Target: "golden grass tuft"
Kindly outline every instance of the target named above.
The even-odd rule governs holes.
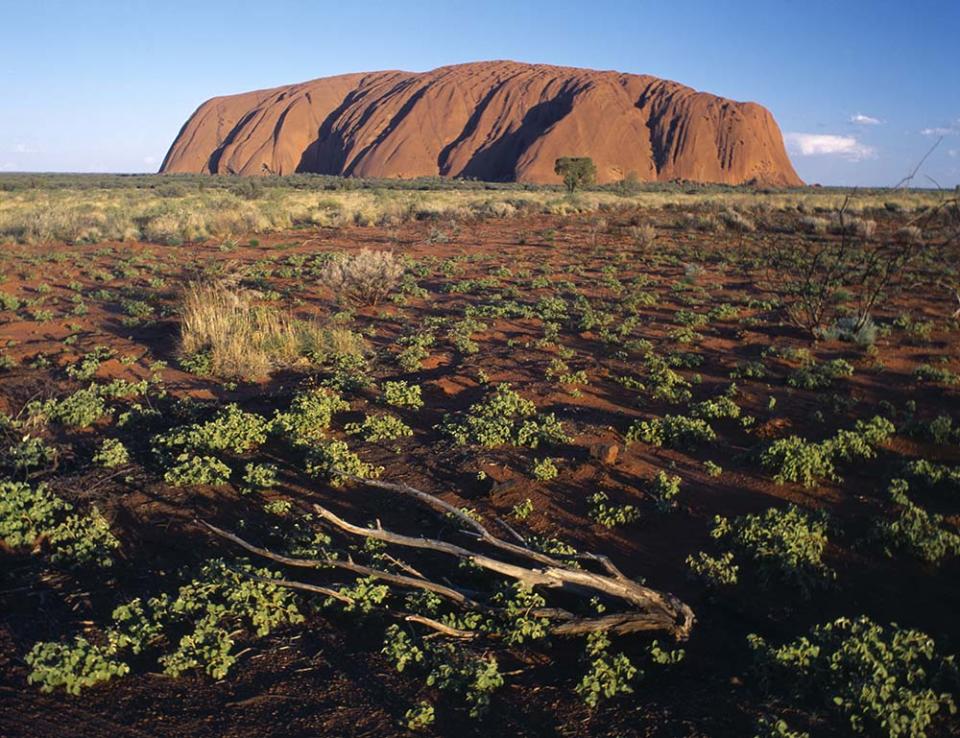
[[[183,357],[205,356],[209,364],[209,373],[222,378],[262,378],[275,369],[317,362],[335,353],[360,354],[367,350],[362,337],[344,328],[327,328],[315,321],[300,320],[274,307],[254,304],[254,293],[223,283],[192,283],[185,288],[181,308],[181,333],[180,352]]]

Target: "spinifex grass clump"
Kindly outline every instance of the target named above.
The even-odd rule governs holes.
[[[181,308],[181,337],[180,354],[195,371],[225,378],[254,378],[264,376],[274,369],[311,361],[316,362],[332,354],[361,354],[364,350],[363,340],[348,330],[341,328],[327,328],[315,322],[296,319],[272,306],[254,304],[251,293],[227,285],[193,283],[186,288]]]

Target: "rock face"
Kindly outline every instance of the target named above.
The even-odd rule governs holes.
[[[510,62],[480,62],[439,68],[422,74],[394,71],[341,75],[278,88],[214,98],[202,104],[183,127],[164,160],[160,171],[250,175],[304,172],[369,177],[442,176],[539,183],[559,183],[553,164],[561,156],[590,156],[595,162],[600,183],[631,176],[641,181],[687,180],[701,182],[789,186],[802,185],[786,153],[780,131],[770,112],[758,104],[731,101],[650,76]]]

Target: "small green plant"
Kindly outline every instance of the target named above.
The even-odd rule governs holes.
[[[440,428],[459,445],[477,445],[487,448],[509,445],[537,448],[541,443],[560,444],[568,441],[561,424],[553,414],[538,414],[534,402],[523,398],[512,389],[509,384],[504,383],[499,385],[481,401],[472,405],[459,421],[448,415]]]
[[[103,398],[97,387],[93,385],[87,388],[79,390],[62,399],[52,399],[45,401],[31,401],[26,408],[26,412],[32,420],[41,422],[48,421],[72,428],[87,428],[107,413],[107,408]]]
[[[914,370],[913,375],[917,380],[925,382],[954,386],[960,384],[960,376],[944,367],[936,367],[929,364],[921,364]]]
[[[27,682],[41,685],[42,691],[49,692],[62,687],[68,694],[78,695],[83,689],[129,674],[130,668],[128,664],[113,658],[108,651],[91,643],[87,639],[77,636],[71,645],[54,642],[37,643],[27,655],[24,661],[32,669]]]
[[[63,686],[76,695],[81,689],[130,672],[126,658],[143,653],[150,645],[166,646],[158,662],[167,675],[175,677],[194,669],[202,669],[215,679],[223,679],[236,661],[235,638],[247,627],[263,638],[281,625],[303,621],[294,596],[288,591],[270,582],[277,576],[268,570],[216,559],[205,563],[196,578],[180,587],[175,596],[164,594],[146,601],[136,598],[115,608],[110,625],[104,629],[103,645],[94,645],[82,638],[76,638],[72,644],[37,643],[25,659],[31,668],[29,680],[48,692]]]
[[[44,485],[33,487],[25,483],[13,482],[0,482],[0,541],[13,549],[33,547],[39,544],[47,551],[52,562],[69,566],[82,566],[93,565],[103,568],[113,565],[112,552],[119,548],[119,540],[110,532],[109,525],[95,506],[86,514],[75,513],[73,505],[54,494]]]
[[[66,374],[71,378],[80,381],[88,381],[92,379],[100,367],[103,361],[111,357],[114,352],[106,347],[98,346],[88,353],[78,362],[66,368]]]
[[[830,361],[822,363],[811,361],[802,366],[787,378],[787,384],[792,387],[808,390],[824,389],[831,386],[835,379],[853,376],[854,368],[845,359],[835,359]]]
[[[407,729],[416,732],[424,729],[435,723],[435,712],[434,708],[429,702],[421,701],[415,706],[406,711],[404,717],[404,723]]]
[[[819,443],[812,443],[796,436],[776,440],[761,453],[760,460],[763,466],[774,471],[774,479],[777,483],[796,482],[808,487],[814,486],[823,479],[842,481],[836,472],[835,460],[873,459],[876,455],[876,447],[888,440],[895,431],[894,424],[881,416],[875,416],[869,421],[858,420],[853,430],[841,429],[834,436]]]
[[[130,457],[127,449],[122,442],[117,439],[108,439],[103,441],[99,449],[93,457],[93,462],[106,468],[111,469],[119,467],[129,463]]]
[[[708,475],[713,478],[717,478],[721,476],[723,472],[722,467],[711,460],[706,460],[703,464],[704,469]]]
[[[350,435],[361,434],[366,441],[370,442],[394,440],[398,438],[413,436],[413,431],[404,422],[395,416],[386,414],[367,415],[362,423],[350,423],[344,426],[345,432]]]
[[[681,477],[668,474],[661,470],[654,479],[651,485],[651,492],[654,497],[657,508],[660,512],[669,512],[677,508],[677,499],[680,491]]]
[[[548,481],[556,478],[559,472],[557,466],[551,458],[547,457],[542,459],[537,460],[532,464],[531,471],[531,476],[538,481]]]
[[[909,487],[907,481],[895,478],[890,484],[888,493],[897,510],[895,518],[875,522],[874,536],[882,545],[886,554],[892,556],[901,551],[931,564],[938,565],[946,558],[960,556],[960,534],[945,527],[943,515],[929,512],[911,500],[907,495]]]
[[[610,528],[629,524],[639,519],[640,515],[639,511],[634,505],[610,503],[608,494],[600,490],[589,497],[590,507],[589,516],[594,520],[605,527]]]
[[[356,453],[350,450],[348,445],[344,441],[336,440],[325,440],[317,443],[308,454],[306,471],[311,475],[329,479],[332,486],[340,486],[346,478],[342,474],[347,474],[363,478],[377,478],[382,472],[382,468],[363,462]]]
[[[602,631],[588,635],[587,640],[585,659],[590,666],[576,688],[576,692],[590,708],[596,708],[602,699],[610,699],[618,695],[634,692],[630,684],[638,675],[638,669],[632,664],[627,656],[621,653],[611,654],[609,650],[611,643],[608,635]]]
[[[425,405],[422,397],[420,385],[412,385],[405,381],[400,381],[388,381],[383,384],[383,392],[384,400],[390,405],[397,407],[408,407],[414,409],[420,409]]]
[[[640,441],[657,446],[666,446],[674,448],[692,448],[703,443],[708,443],[716,440],[716,434],[712,427],[705,421],[701,419],[675,415],[668,415],[661,418],[656,418],[646,421],[636,421],[625,434],[628,442]]]
[[[245,465],[243,477],[243,482],[247,491],[251,491],[257,489],[268,489],[276,486],[278,482],[277,475],[277,468],[274,464],[249,462]]]
[[[398,364],[405,372],[414,372],[420,369],[423,361],[429,356],[429,348],[433,346],[436,340],[435,335],[431,332],[425,332],[402,337],[397,340],[397,344],[403,348],[395,355]]]
[[[179,487],[197,485],[221,486],[228,483],[231,475],[231,468],[218,459],[208,455],[198,455],[185,452],[176,456],[173,461],[173,465],[164,472],[164,481],[170,485]]]
[[[349,410],[350,406],[337,392],[329,389],[318,389],[299,393],[294,397],[287,412],[275,412],[273,424],[274,429],[280,432],[295,446],[308,446],[325,439],[333,417],[338,412]]]
[[[720,588],[735,585],[739,580],[739,566],[735,562],[733,551],[727,551],[717,556],[712,556],[700,550],[696,555],[687,556],[686,563],[692,575],[711,588]]]
[[[517,519],[521,521],[526,520],[533,511],[534,507],[532,500],[529,498],[525,498],[522,502],[515,504],[510,513]]]
[[[47,444],[42,438],[28,434],[12,444],[5,448],[0,456],[0,464],[17,472],[24,473],[49,467],[57,461],[59,454],[58,448]]]

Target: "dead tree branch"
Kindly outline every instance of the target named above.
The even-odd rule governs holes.
[[[665,631],[679,640],[688,638],[695,619],[692,610],[675,596],[649,588],[627,577],[605,556],[590,553],[578,555],[577,559],[599,563],[605,574],[578,568],[546,554],[499,538],[484,526],[449,503],[408,485],[362,479],[337,472],[358,482],[404,495],[439,512],[453,516],[467,528],[471,536],[495,549],[525,563],[517,563],[447,541],[419,536],[408,536],[379,527],[369,528],[353,524],[320,505],[313,506],[320,518],[347,535],[377,540],[395,547],[439,553],[533,588],[564,592],[578,598],[604,597],[627,605],[625,611],[594,618],[579,617],[561,608],[540,608],[532,614],[553,621],[547,630],[556,635],[567,636],[603,631],[622,634],[646,631]],[[336,569],[403,588],[431,591],[460,608],[498,615],[502,610],[494,604],[483,602],[463,590],[430,580],[410,564],[395,556],[388,559],[412,577],[331,557],[313,560],[289,557],[269,551],[207,522],[201,522],[208,530],[251,553],[285,566],[319,570]],[[420,615],[391,613],[450,637],[473,638],[479,633],[458,629]],[[336,589],[285,579],[270,579],[274,585],[325,595],[347,603],[351,598]]]

